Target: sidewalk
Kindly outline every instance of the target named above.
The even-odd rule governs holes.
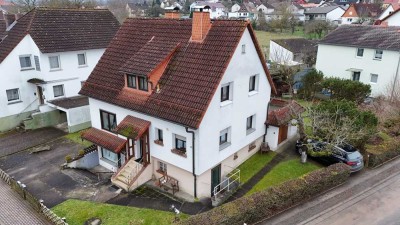
[[[50,223],[39,215],[29,204],[29,203],[24,200],[13,190],[2,180],[0,178],[0,224],[3,225],[50,225]]]

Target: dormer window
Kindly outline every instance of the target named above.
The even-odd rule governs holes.
[[[127,74],[126,77],[126,83],[127,87],[135,89],[138,89],[144,91],[148,91],[148,81],[147,77],[141,76],[139,76]]]

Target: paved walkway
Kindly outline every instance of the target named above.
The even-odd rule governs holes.
[[[3,225],[51,225],[43,218],[24,200],[2,180],[0,178],[0,224]]]

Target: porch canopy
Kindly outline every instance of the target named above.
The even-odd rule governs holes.
[[[290,101],[287,101],[279,99],[272,99],[270,103],[270,107],[268,113],[266,124],[279,127],[279,126],[287,124],[289,122],[293,119],[293,114],[298,114],[304,112],[305,110],[302,106],[295,101],[294,100]]]
[[[56,99],[47,102],[52,106],[61,108],[65,110],[67,109],[76,108],[89,105],[89,102],[88,97],[84,96],[75,96],[71,97],[68,97]]]
[[[98,129],[95,128],[91,128],[86,131],[82,133],[81,137],[99,146],[103,147],[116,153],[118,153],[125,149],[126,144],[127,140],[125,140],[114,135]]]
[[[119,134],[132,139],[136,140],[142,136],[148,129],[150,126],[151,122],[132,116],[128,115],[121,121],[115,129],[114,131]]]

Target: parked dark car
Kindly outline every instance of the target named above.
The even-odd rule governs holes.
[[[341,162],[346,164],[351,167],[351,172],[355,172],[363,169],[364,166],[363,157],[358,150],[349,144],[343,144],[335,146],[330,146],[331,148],[332,154],[326,156],[312,157],[315,160],[320,162],[325,165],[329,165]],[[309,139],[308,142],[313,146],[313,150],[316,152],[320,151],[326,147],[326,146],[331,144],[324,142]],[[302,150],[301,151],[302,144],[299,140],[296,143],[296,153],[297,151],[300,155]]]

